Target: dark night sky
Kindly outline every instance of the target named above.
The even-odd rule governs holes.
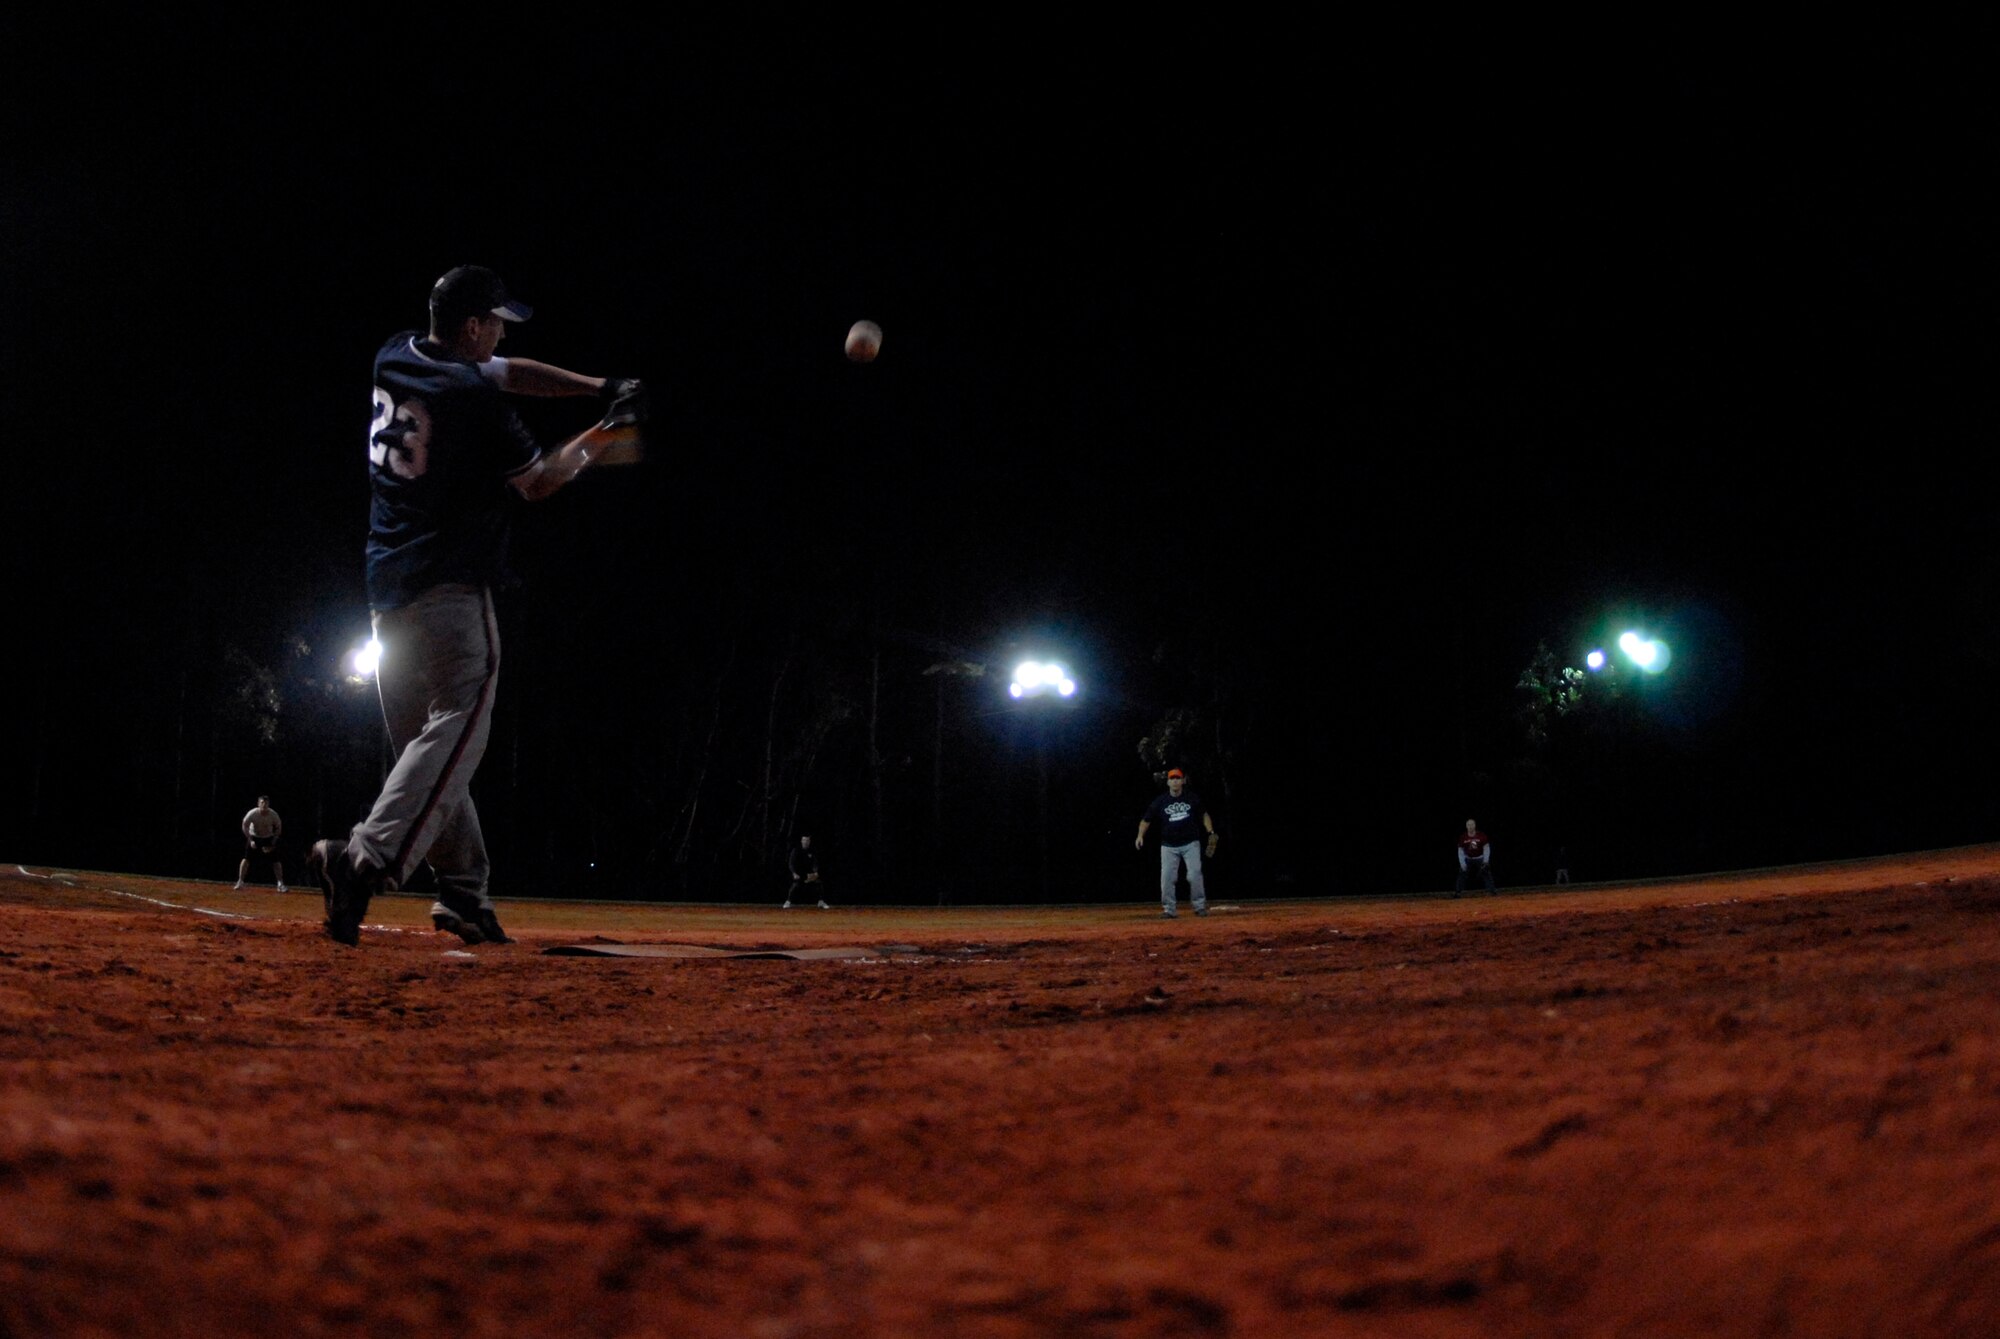
[[[1990,838],[1983,692],[2000,658],[1989,584],[1995,207],[1992,80],[1945,35],[1786,65],[1634,53],[1593,65],[1434,55],[1406,41],[1319,57],[991,50],[981,66],[693,59],[660,31],[569,42],[427,62],[357,38],[176,29],[121,33],[86,61],[9,41],[0,219],[0,411],[11,450],[6,546],[17,600],[7,857],[133,868],[185,868],[212,857],[180,829],[239,814],[259,788],[302,793],[296,752],[186,763],[190,665],[233,645],[266,660],[301,638],[323,662],[365,623],[360,585],[367,360],[383,336],[419,322],[429,281],[456,262],[492,264],[539,312],[502,350],[665,387],[662,458],[522,515],[504,687],[522,721],[556,696],[594,703],[595,732],[675,742],[729,647],[765,676],[794,629],[822,647],[884,629],[894,740],[929,786],[930,662],[1058,644],[1082,666],[1091,693],[1056,740],[1064,859],[1146,885],[1105,853],[1152,791],[1133,745],[1212,660],[1243,714],[1241,825],[1262,851],[1241,891],[1434,886],[1456,827],[1474,810],[1523,867],[1568,840],[1596,878],[1847,855]],[[1618,618],[1641,620],[1675,644],[1673,671],[1643,686],[1611,762],[1569,822],[1510,780],[1512,685],[1540,639],[1571,662]],[[953,777],[1007,799],[957,807],[951,846],[1018,848],[1032,754],[1014,717],[953,700]],[[584,782],[515,755],[512,802],[539,809]],[[863,315],[888,332],[877,365],[845,363],[840,338]],[[582,820],[592,833],[674,814],[672,794]],[[817,823],[860,844],[853,800],[823,790]],[[601,767],[616,788],[667,766],[630,757]],[[551,436],[582,425],[561,404],[532,419]]]

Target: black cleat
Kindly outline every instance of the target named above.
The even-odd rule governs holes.
[[[494,910],[489,907],[481,910],[476,919],[477,926],[487,943],[506,944],[517,942],[503,930]]]
[[[379,880],[379,874],[358,872],[351,859],[347,842],[326,838],[314,844],[307,860],[308,873],[319,883],[323,892],[326,933],[337,942],[351,946],[358,946],[360,928]]]
[[[439,931],[457,935],[467,946],[485,942],[485,937],[472,917],[453,910],[441,902],[435,902],[431,910],[433,925]]]
[[[434,927],[440,931],[455,934],[468,946],[483,943],[505,944],[516,942],[502,928],[493,909],[462,904],[456,908],[441,900],[434,903],[431,911]]]

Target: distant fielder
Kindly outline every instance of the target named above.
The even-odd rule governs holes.
[[[246,842],[245,854],[239,863],[239,873],[234,888],[241,891],[246,885],[252,863],[270,867],[279,893],[288,891],[284,879],[282,863],[277,856],[277,849],[282,830],[282,819],[270,806],[268,796],[259,796],[257,806],[245,815],[240,826]]]
[[[1465,835],[1459,839],[1457,855],[1459,868],[1455,886],[1455,893],[1463,894],[1468,873],[1476,866],[1488,894],[1497,892],[1490,870],[1492,847],[1489,837],[1479,830],[1475,820],[1467,819],[1465,826]]]
[[[494,356],[508,324],[531,316],[490,269],[462,265],[439,278],[430,295],[430,332],[396,334],[376,353],[369,457],[372,498],[365,576],[375,635],[383,650],[376,676],[386,727],[398,757],[370,811],[348,836],[316,842],[309,862],[325,893],[327,934],[353,946],[374,892],[402,886],[427,858],[438,876],[433,925],[469,943],[508,943],[488,893],[489,861],[468,787],[487,743],[501,652],[491,589],[504,578],[510,521],[519,502],[543,499],[566,485],[607,449],[629,443],[645,411],[640,383],[585,376],[541,362]],[[505,397],[599,397],[608,405],[603,420],[552,451],[541,450]]]
[[[1185,773],[1177,767],[1167,772],[1168,793],[1156,798],[1139,824],[1134,848],[1143,850],[1149,828],[1160,825],[1162,917],[1176,917],[1176,880],[1183,866],[1187,871],[1192,905],[1197,916],[1207,916],[1207,903],[1202,865],[1202,834],[1206,832],[1206,854],[1213,857],[1218,839],[1211,818],[1198,796],[1186,788]]]
[[[789,869],[792,879],[782,909],[791,909],[794,899],[801,899],[802,889],[807,896],[817,894],[818,909],[831,909],[824,899],[817,858],[812,849],[812,838],[808,835],[800,835],[798,847],[793,850],[789,859]]]

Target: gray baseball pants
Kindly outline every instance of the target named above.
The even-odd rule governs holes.
[[[1197,912],[1206,909],[1205,885],[1202,870],[1202,843],[1197,841],[1177,846],[1161,845],[1161,890],[1163,911],[1172,912],[1176,909],[1176,886],[1177,876],[1182,865],[1186,866],[1192,905]]]
[[[488,741],[501,647],[489,590],[450,583],[428,589],[406,607],[373,614],[374,633],[383,650],[376,677],[385,722],[397,759],[369,815],[350,832],[350,845],[360,860],[382,870],[389,887],[401,886],[427,857],[438,875],[439,900],[457,907],[490,907],[488,858],[469,786]]]

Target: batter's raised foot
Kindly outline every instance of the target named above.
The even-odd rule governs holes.
[[[358,946],[360,928],[380,879],[379,873],[357,868],[350,855],[348,843],[337,839],[323,839],[313,845],[307,860],[307,869],[323,889],[326,933],[336,941],[349,946]]]

